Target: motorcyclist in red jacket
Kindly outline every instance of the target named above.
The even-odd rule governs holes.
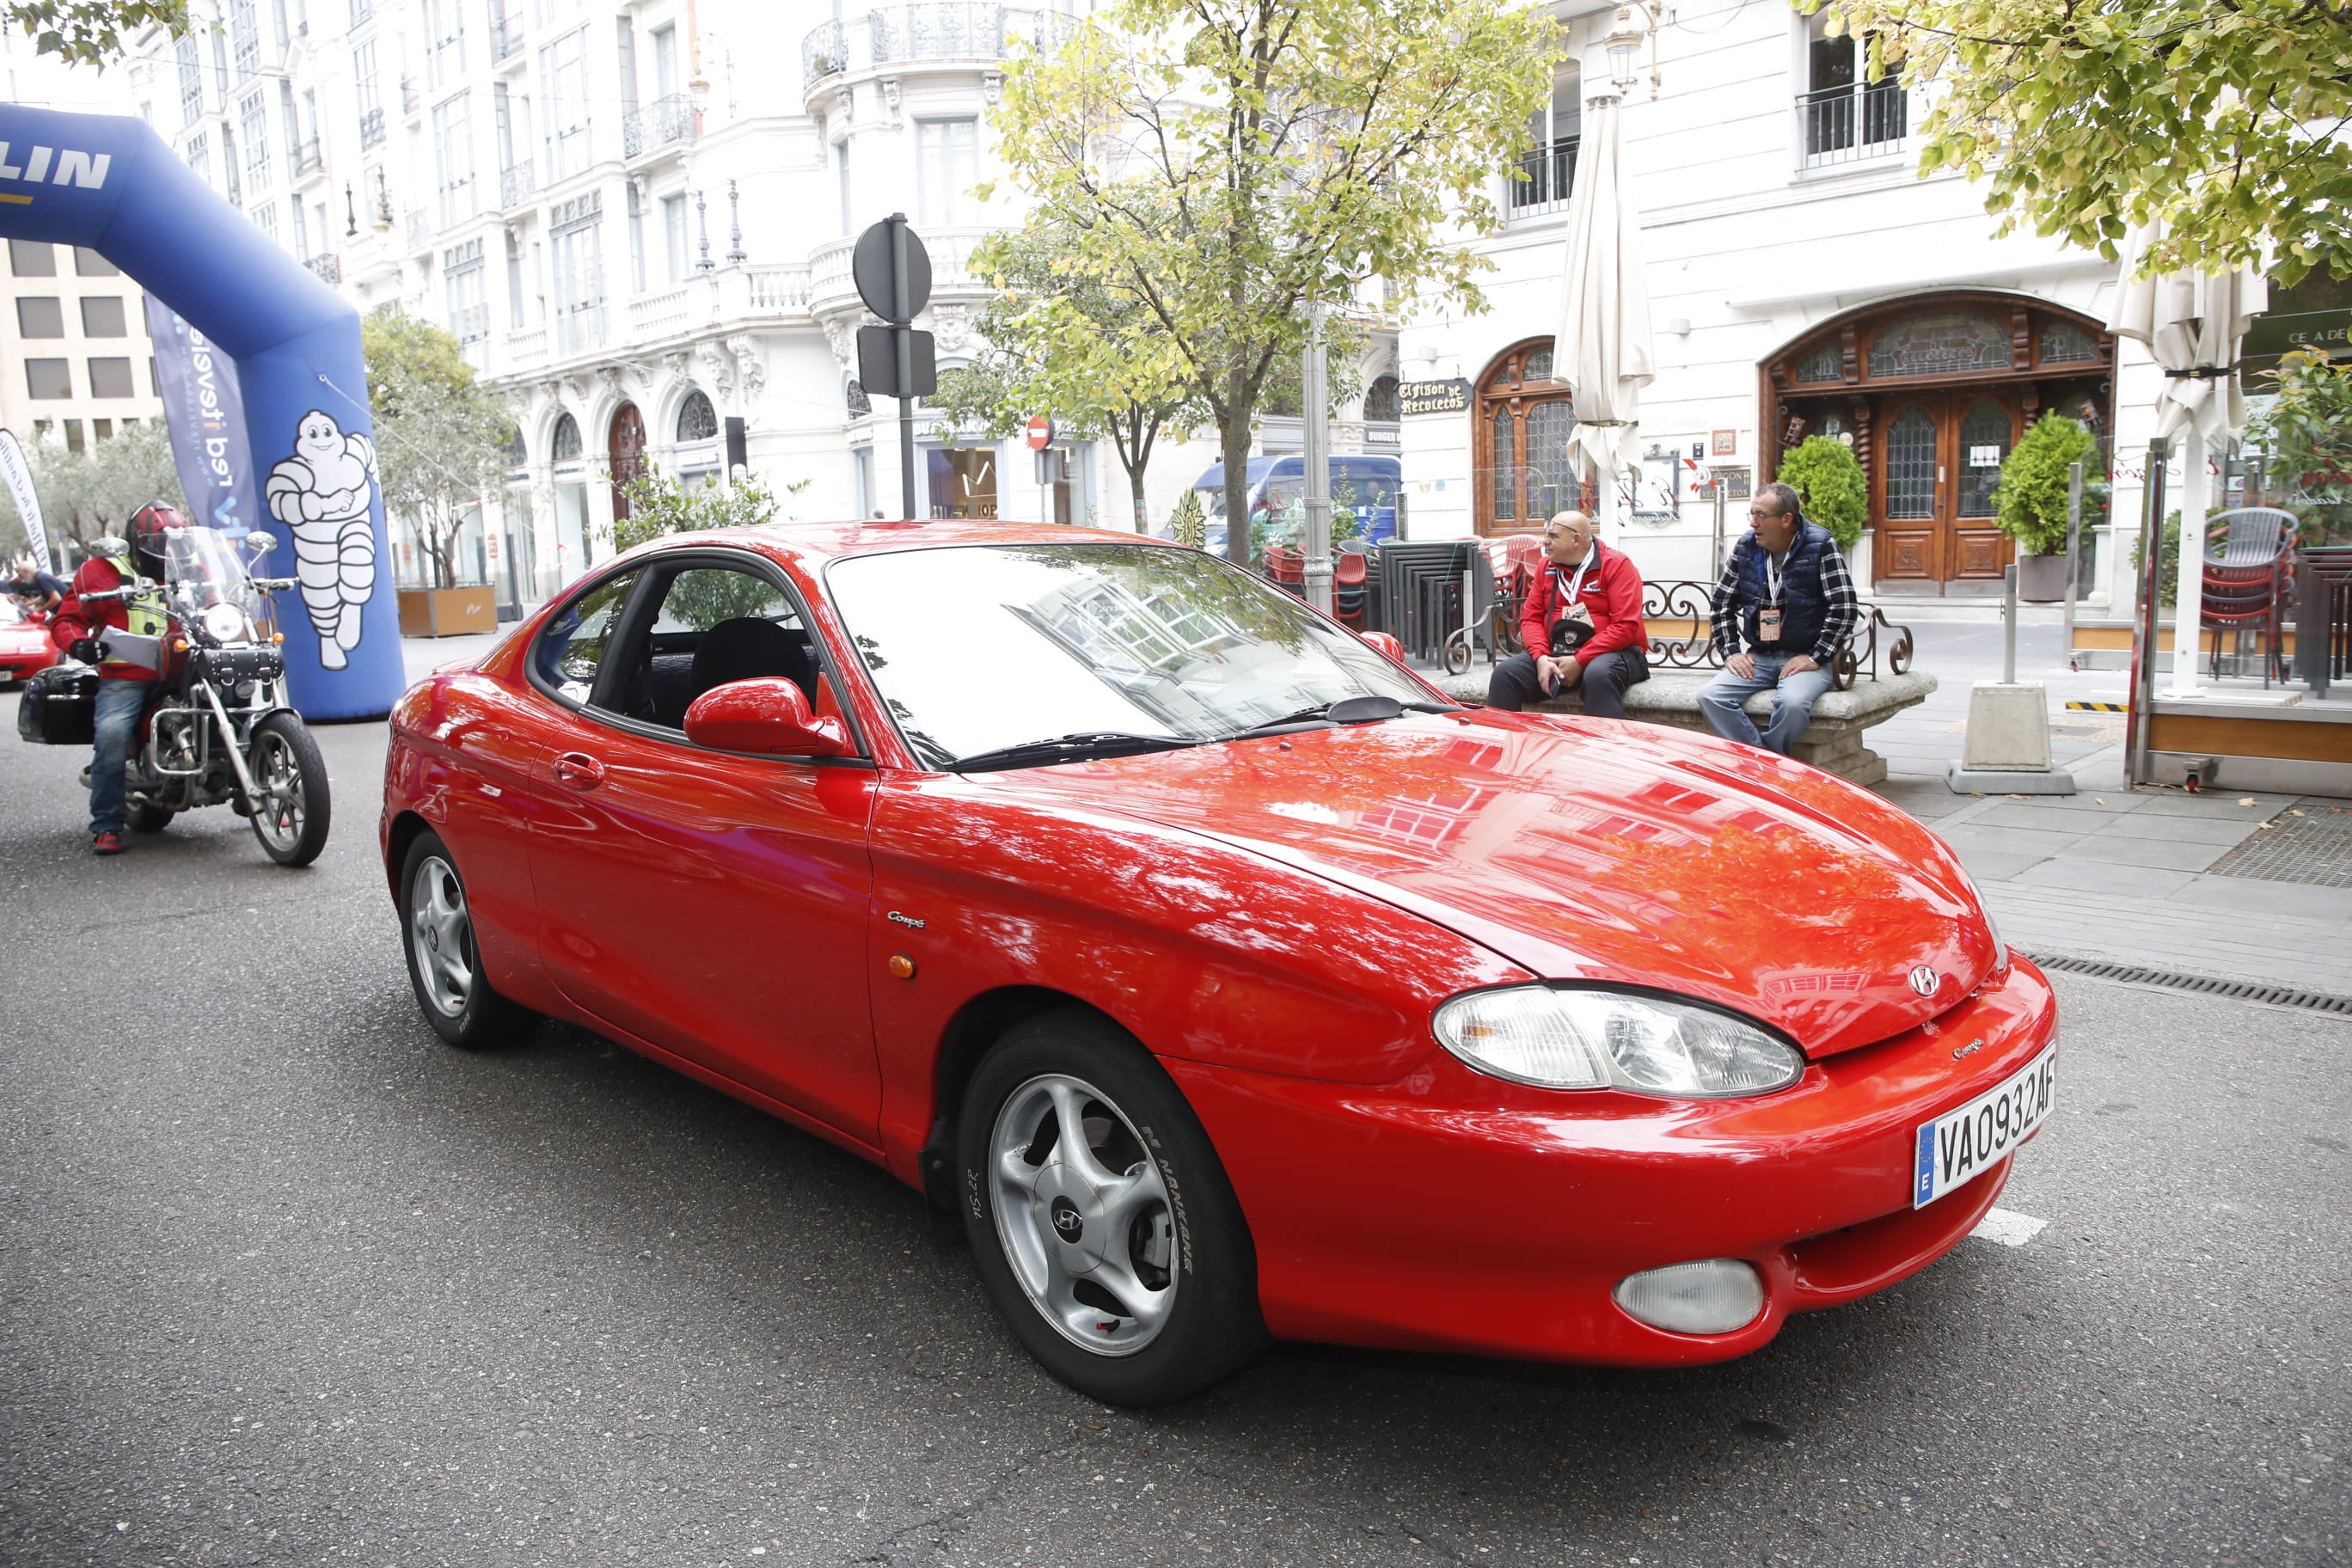
[[[121,853],[125,827],[126,761],[152,685],[158,679],[162,647],[167,643],[171,626],[160,593],[121,599],[85,598],[131,586],[134,577],[163,580],[168,529],[185,526],[178,512],[163,502],[152,502],[132,515],[126,538],[104,538],[76,571],[68,595],[52,617],[48,631],[55,645],[69,657],[98,666],[100,679],[95,718],[94,752],[89,777],[92,850],[100,856]],[[156,663],[144,661],[152,647]]]

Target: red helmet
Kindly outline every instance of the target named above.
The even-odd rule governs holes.
[[[176,509],[162,500],[147,502],[131,516],[126,531],[134,566],[140,574],[160,580],[164,574],[169,530],[187,528],[187,519]]]

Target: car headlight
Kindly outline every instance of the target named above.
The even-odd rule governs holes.
[[[1801,1077],[1805,1059],[1792,1046],[1749,1023],[1717,1009],[1632,993],[1528,985],[1466,994],[1443,1004],[1433,1017],[1433,1029],[1447,1050],[1480,1072],[1523,1083],[1561,1089],[1616,1088],[1637,1092],[1675,1097],[1716,1098],[1762,1094],[1786,1087]]]
[[[216,642],[226,643],[249,640],[249,625],[244,611],[236,605],[227,604],[216,604],[205,609],[201,615],[201,623],[205,632]]]

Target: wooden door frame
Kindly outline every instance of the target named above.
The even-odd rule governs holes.
[[[1551,335],[1539,335],[1520,340],[1494,353],[1473,384],[1469,403],[1473,481],[1473,535],[1483,537],[1541,531],[1548,519],[1516,518],[1508,527],[1492,519],[1494,494],[1490,409],[1498,405],[1511,408],[1515,433],[1517,467],[1522,473],[1528,468],[1527,425],[1528,410],[1541,403],[1568,400],[1567,389],[1556,375],[1551,381],[1530,383],[1521,380],[1499,384],[1521,389],[1513,395],[1493,396],[1487,389],[1512,359],[1545,347],[1553,350],[1557,370],[1557,342]],[[1525,510],[1524,486],[1517,505]]]

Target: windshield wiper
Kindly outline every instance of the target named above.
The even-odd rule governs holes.
[[[1381,695],[1360,695],[1307,708],[1291,714],[1216,737],[1220,742],[1270,735],[1318,727],[1371,723],[1397,718],[1406,711],[1445,712],[1456,710],[1454,706],[1419,701],[1406,702]]]
[[[1202,743],[1190,737],[1155,736],[1117,731],[1090,731],[1027,742],[960,757],[945,764],[948,771],[966,772],[1048,764],[1087,760],[1090,757],[1133,754],[1160,750],[1180,749]]]

